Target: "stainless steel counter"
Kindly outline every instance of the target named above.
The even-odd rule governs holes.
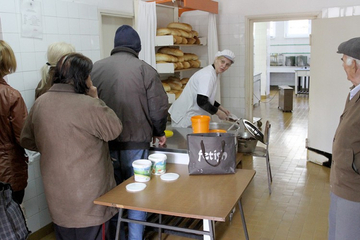
[[[174,132],[172,137],[168,137],[165,146],[159,146],[157,143],[150,148],[150,150],[157,151],[175,152],[180,153],[187,153],[187,134],[189,134],[193,132],[192,128],[175,128],[170,126],[172,125],[168,125],[166,129],[166,130],[170,130]]]

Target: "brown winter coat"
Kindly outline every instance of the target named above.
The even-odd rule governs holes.
[[[107,141],[114,139],[122,132],[122,123],[113,111],[107,107],[102,100],[93,98],[87,95],[75,93],[73,87],[67,84],[54,84],[49,91],[39,97],[35,102],[24,125],[20,141],[22,146],[31,150],[39,151],[41,153],[40,164],[46,198],[53,222],[60,226],[70,228],[76,228],[100,225],[108,220],[116,213],[116,209],[93,204],[95,199],[115,187],[115,183],[112,164],[109,152]]]
[[[21,94],[6,83],[5,80],[0,78],[0,181],[9,183],[14,191],[24,190],[27,185],[28,173],[27,158],[25,155],[24,149],[19,145],[20,134],[27,115],[27,109]]]

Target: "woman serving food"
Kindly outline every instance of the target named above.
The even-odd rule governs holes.
[[[185,128],[191,126],[191,117],[197,115],[212,115],[216,114],[221,120],[226,120],[230,114],[228,110],[221,106],[215,99],[217,89],[217,85],[219,80],[218,75],[226,71],[234,62],[235,54],[231,51],[226,49],[217,53],[213,64],[209,65],[195,73],[190,79],[179,98],[173,103],[169,110],[173,127],[181,127]]]

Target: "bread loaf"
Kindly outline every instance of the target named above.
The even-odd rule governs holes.
[[[187,38],[191,38],[194,36],[189,32],[187,32],[183,30],[179,29],[177,30],[180,32],[180,36],[183,37]]]
[[[184,68],[183,64],[184,63],[180,62],[175,63],[177,64],[175,68],[177,70],[185,69]]]
[[[197,31],[193,30],[191,32],[193,36],[194,37],[198,37],[199,35]]]
[[[183,37],[182,38],[182,44],[187,44],[188,43],[187,38]]]
[[[177,36],[181,36],[181,31],[180,33],[179,29],[175,29],[167,28],[170,30],[171,34],[172,35]]]
[[[159,28],[157,29],[157,33],[156,35],[158,36],[171,35],[172,31],[171,29],[167,28]]]
[[[186,69],[191,67],[190,63],[186,61],[185,61],[183,62],[182,63],[184,68]]]
[[[184,85],[188,83],[187,82],[189,81],[189,78],[183,78],[179,81]]]
[[[173,23],[169,23],[167,26],[168,28],[172,28],[179,29],[189,32],[191,32],[192,28],[192,26],[191,25],[186,23],[172,22]]]
[[[156,61],[158,62],[162,61],[169,62],[176,62],[178,61],[177,57],[167,54],[160,53],[156,53]]]
[[[194,60],[198,60],[198,56],[196,54],[190,53],[184,53],[184,60],[187,61]]]
[[[200,39],[199,38],[195,36],[194,39],[195,37],[195,41],[196,40],[194,44],[199,44],[197,45],[201,44]]]
[[[189,62],[191,67],[194,68],[198,68],[202,65],[201,64],[199,60],[190,60]]]
[[[175,56],[180,57],[184,56],[184,54],[181,50],[177,48],[163,47],[159,49],[158,52],[159,53],[167,54]]]
[[[171,90],[180,90],[182,89],[182,85],[180,81],[167,81],[167,83],[171,88]]]
[[[173,34],[173,39],[174,37],[175,41],[174,43],[178,44],[182,44],[182,39],[184,39],[180,36],[174,36]]]
[[[169,84],[165,82],[162,82],[162,84],[164,88],[165,91],[167,92],[171,90],[171,88]]]
[[[185,61],[183,56],[178,56],[180,57],[176,57],[178,58],[178,62],[184,62]]]
[[[195,38],[187,38],[188,44],[195,44],[196,40]]]

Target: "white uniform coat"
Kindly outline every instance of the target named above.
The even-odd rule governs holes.
[[[191,117],[197,115],[206,115],[210,116],[210,114],[204,110],[199,107],[196,100],[197,98],[197,93],[208,97],[211,104],[214,104],[217,90],[218,77],[214,68],[212,65],[208,65],[208,66],[200,70],[193,75],[189,80],[187,84],[179,98],[173,103],[169,110],[171,116],[172,122],[172,127],[181,127],[185,128],[191,126]]]

